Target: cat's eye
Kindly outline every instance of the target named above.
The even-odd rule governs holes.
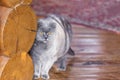
[[[53,34],[50,32],[48,32],[48,35]]]
[[[43,35],[43,32],[40,32],[40,35]]]

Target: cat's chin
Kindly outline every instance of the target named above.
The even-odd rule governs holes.
[[[45,41],[44,39],[43,43],[47,43],[46,39]]]

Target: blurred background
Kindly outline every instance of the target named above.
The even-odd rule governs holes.
[[[119,34],[120,30],[120,0],[33,0],[33,2],[32,6],[38,16],[44,16],[50,13],[54,14],[58,14],[68,18],[68,20],[74,23],[80,24],[91,27],[102,29],[118,32]]]

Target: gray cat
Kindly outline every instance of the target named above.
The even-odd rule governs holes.
[[[30,54],[32,58],[34,65],[34,73],[33,80],[36,79],[40,78],[41,76],[44,79],[49,79],[49,71],[54,63],[57,61],[60,63],[58,64],[60,64],[58,69],[61,70],[65,70],[66,68],[66,62],[65,64],[66,54],[68,53],[72,55],[74,55],[74,53],[70,47],[71,40],[72,36],[72,31],[71,26],[67,20],[62,17],[54,15],[49,15],[49,16],[43,19],[39,19],[38,22],[38,28],[36,32],[37,32],[36,36],[35,41],[30,52]]]

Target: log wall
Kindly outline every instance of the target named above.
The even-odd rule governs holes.
[[[33,70],[33,66],[32,61],[28,53],[28,52],[32,46],[33,43],[35,38],[36,33],[32,31],[37,29],[37,20],[36,16],[31,8],[29,4],[33,1],[31,0],[0,0],[0,80],[32,80]]]

